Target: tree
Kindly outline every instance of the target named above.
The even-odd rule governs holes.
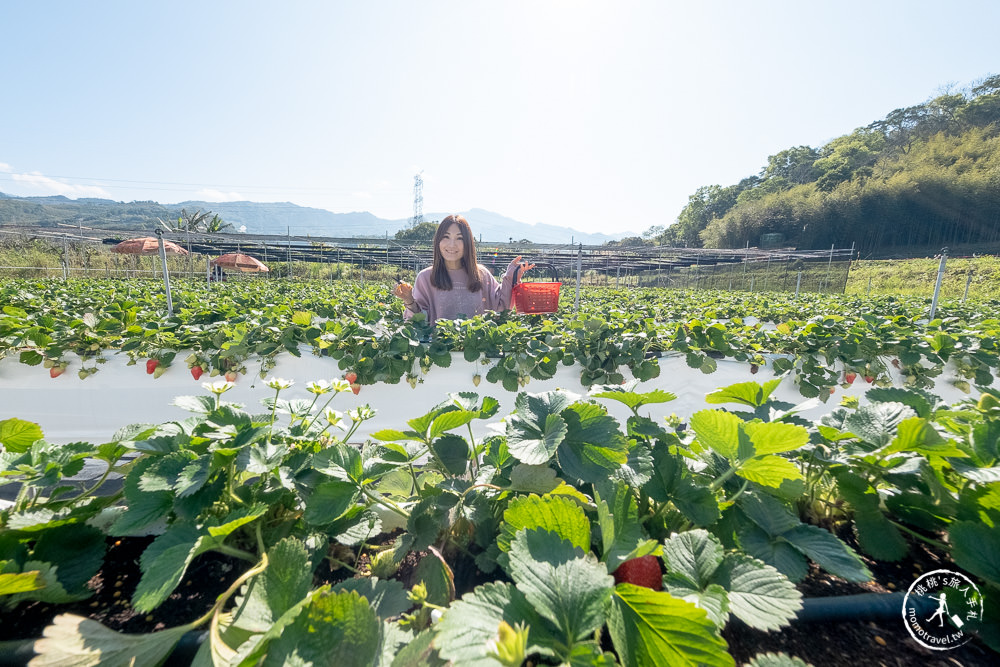
[[[231,223],[225,222],[221,219],[219,215],[215,214],[211,220],[205,221],[202,231],[206,233],[220,233],[228,229],[233,229],[233,225]]]
[[[395,240],[412,241],[432,241],[438,226],[438,222],[423,222],[414,226],[397,231],[394,236]]]
[[[761,172],[760,176],[765,181],[775,178],[781,178],[791,184],[802,184],[814,181],[817,176],[813,165],[820,156],[819,151],[805,145],[783,150],[776,154],[768,157],[768,163]]]

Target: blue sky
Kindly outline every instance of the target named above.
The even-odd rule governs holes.
[[[174,203],[190,199],[284,201],[342,212],[366,210],[385,218],[406,218],[412,214],[414,173],[424,172],[424,211],[455,211],[479,207],[517,219],[610,233],[671,224],[698,186],[731,183],[761,170],[769,155],[798,144],[815,146],[949,89],[960,90],[1000,69],[1000,3],[993,0],[676,1],[323,1],[71,2],[0,2],[0,191],[20,195],[59,194]]]

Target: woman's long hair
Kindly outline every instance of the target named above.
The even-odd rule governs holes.
[[[464,250],[461,262],[468,276],[468,290],[473,293],[480,290],[482,285],[473,235],[468,221],[460,215],[453,214],[444,218],[440,223],[435,233],[433,241],[433,259],[431,275],[431,284],[436,288],[449,291],[452,287],[452,282],[439,247],[442,239],[452,224],[458,225],[462,236]]]

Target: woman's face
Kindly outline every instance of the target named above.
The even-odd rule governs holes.
[[[460,268],[461,263],[465,250],[465,246],[462,229],[458,224],[452,223],[446,231],[439,242],[439,249],[442,256],[449,268]]]

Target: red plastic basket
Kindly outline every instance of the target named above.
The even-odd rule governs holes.
[[[517,282],[512,289],[512,298],[517,312],[529,314],[548,313],[556,312],[558,308],[558,302],[561,285],[553,265],[549,265],[553,278],[553,282]]]

